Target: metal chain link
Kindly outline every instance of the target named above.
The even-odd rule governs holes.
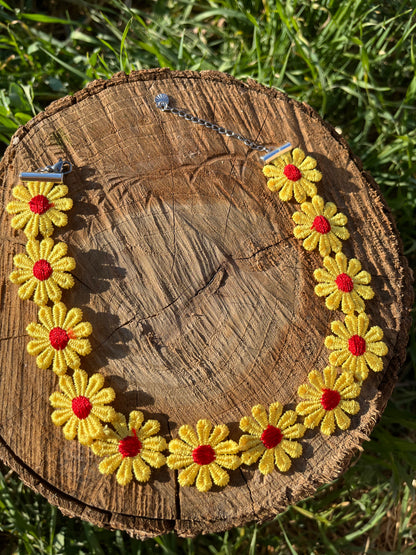
[[[193,115],[185,111],[169,106],[169,98],[164,93],[156,96],[155,100],[157,108],[161,109],[164,112],[170,112],[186,120],[213,130],[222,135],[234,138],[242,142],[251,149],[261,152],[271,152],[272,149],[265,147],[264,145],[258,144],[251,140],[239,134],[213,123]]]

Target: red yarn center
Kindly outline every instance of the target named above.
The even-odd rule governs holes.
[[[294,181],[298,181],[302,176],[301,172],[296,166],[292,164],[287,164],[289,165],[286,165],[283,172],[284,174],[289,180]]]
[[[49,337],[50,342],[53,348],[57,350],[64,350],[67,345],[70,338],[67,332],[63,328],[57,327],[50,330]]]
[[[200,445],[192,451],[192,455],[194,462],[200,465],[206,465],[211,463],[215,460],[216,456],[213,448],[209,445]]]
[[[326,411],[330,411],[336,408],[341,400],[341,396],[339,392],[335,390],[328,389],[324,389],[320,400],[322,406]]]
[[[316,216],[312,224],[311,229],[315,229],[318,233],[325,234],[326,234],[331,230],[331,226],[329,222],[324,216],[320,215]]]
[[[353,355],[358,356],[362,356],[366,351],[366,342],[364,338],[358,335],[353,335],[348,341],[348,346],[349,350]]]
[[[261,440],[266,448],[267,449],[271,449],[275,447],[282,441],[283,435],[280,429],[272,425],[268,425],[266,429],[263,432],[261,436]]]
[[[351,277],[344,273],[338,275],[335,281],[336,284],[339,290],[343,292],[349,293],[353,290],[354,286],[353,281]]]
[[[33,267],[33,274],[38,280],[43,281],[49,278],[51,275],[53,271],[51,266],[49,262],[43,259],[41,259],[36,262]]]
[[[84,396],[77,396],[72,401],[72,410],[77,417],[82,420],[88,417],[92,408],[92,404],[88,398]]]
[[[142,449],[142,445],[139,439],[137,438],[135,429],[132,429],[133,434],[132,436],[128,436],[123,439],[119,441],[118,449],[123,458],[128,457],[134,457],[138,455]]]
[[[43,214],[52,206],[46,196],[42,195],[37,195],[30,200],[29,203],[30,210],[34,213],[39,214]]]

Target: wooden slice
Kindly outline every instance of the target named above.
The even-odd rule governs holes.
[[[389,350],[382,373],[370,373],[359,400],[361,407],[348,430],[329,437],[310,429],[302,440],[303,453],[288,472],[264,476],[252,465],[231,472],[230,485],[201,493],[195,487],[179,488],[175,472],[165,467],[153,473],[150,483],[119,486],[114,477],[98,473],[99,458],[76,441],[67,441],[51,421],[48,396],[57,389],[58,377],[50,370],[40,370],[26,350],[28,323],[37,320],[37,306],[18,298],[17,287],[8,281],[15,253],[23,252],[26,239],[21,231],[12,231],[6,210],[1,213],[2,258],[1,291],[0,455],[29,485],[70,516],[78,516],[100,526],[122,529],[142,538],[174,530],[182,536],[222,530],[250,521],[267,519],[339,475],[371,431],[386,404],[405,353],[412,298],[410,274],[395,225],[378,188],[340,136],[309,107],[254,82],[243,83],[218,72],[172,72],[162,69],[115,75],[111,80],[95,81],[82,91],[55,102],[16,133],[1,165],[1,203],[4,208],[21,171],[33,171],[64,157],[75,167],[65,179],[75,203],[67,226],[53,235],[67,243],[76,263],[76,286],[62,296],[68,307],[80,306],[93,326],[93,352],[83,359],[82,368],[91,374],[100,370],[117,393],[115,408],[125,414],[136,408],[161,422],[161,432],[167,440],[177,436],[179,426],[204,418],[230,426],[230,436],[238,441],[240,420],[256,404],[268,405],[277,400],[293,410],[298,402],[297,389],[311,370],[327,366],[329,352],[323,344],[332,320],[345,318],[341,312],[330,312],[315,294],[313,271],[323,264],[318,251],[307,252],[293,234],[292,214],[300,207],[294,202],[284,203],[267,188],[258,154],[235,140],[155,108],[154,97],[167,92],[172,104],[271,147],[290,141],[315,158],[323,175],[317,192],[347,215],[351,238],[343,244],[346,257],[357,257],[371,274],[376,297],[365,304],[372,325],[381,325]]]

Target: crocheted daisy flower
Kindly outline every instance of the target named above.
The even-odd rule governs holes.
[[[265,176],[270,178],[267,182],[269,189],[273,191],[280,191],[279,196],[282,201],[289,201],[294,196],[297,202],[301,202],[305,201],[307,196],[313,197],[318,192],[314,183],[321,180],[322,175],[319,171],[315,169],[317,164],[316,160],[309,156],[305,156],[304,152],[299,148],[295,148],[292,153],[288,153],[276,158],[271,164],[263,166],[263,172]]]
[[[319,297],[326,296],[326,307],[331,310],[336,310],[341,303],[343,313],[348,314],[354,312],[364,312],[365,306],[363,299],[367,300],[373,298],[374,292],[372,288],[367,285],[371,282],[371,277],[369,273],[365,271],[361,271],[361,264],[358,260],[354,258],[349,261],[343,253],[337,253],[334,259],[328,256],[324,258],[323,263],[325,268],[320,268],[314,271],[314,276],[316,280],[320,282],[315,288],[315,292]]]
[[[315,195],[310,202],[306,202],[301,205],[301,212],[295,212],[292,217],[295,223],[298,224],[294,229],[294,236],[299,239],[304,239],[303,246],[308,251],[315,249],[318,244],[321,256],[325,256],[329,255],[331,251],[338,252],[343,248],[340,239],[344,240],[349,238],[349,231],[344,227],[347,222],[347,217],[341,213],[337,213],[337,208],[335,204],[331,202],[325,203],[322,197]]]
[[[184,486],[191,486],[196,480],[196,486],[199,491],[206,492],[212,487],[212,482],[221,487],[227,486],[229,479],[229,475],[224,468],[234,470],[241,464],[240,458],[236,455],[239,450],[238,444],[232,440],[223,441],[229,434],[228,427],[223,424],[214,426],[206,419],[197,421],[196,431],[189,425],[180,426],[178,434],[181,439],[172,439],[169,444],[169,449],[172,454],[167,457],[167,465],[172,469],[182,469],[178,477],[179,485]]]
[[[68,311],[65,305],[61,302],[56,304],[51,308],[46,306],[39,309],[38,317],[41,324],[31,322],[26,328],[29,335],[35,338],[27,344],[28,353],[37,357],[36,362],[39,368],[46,369],[53,363],[53,371],[60,375],[65,374],[68,366],[74,370],[80,367],[80,359],[78,355],[84,356],[90,353],[91,347],[89,340],[84,338],[92,334],[92,325],[88,322],[82,322],[82,311],[78,308],[73,308]]]
[[[259,468],[260,472],[265,475],[271,473],[276,465],[282,473],[290,469],[292,463],[291,458],[299,458],[302,453],[302,447],[300,443],[292,440],[302,438],[306,430],[302,424],[296,423],[297,415],[295,411],[289,410],[283,413],[283,407],[278,401],[270,405],[268,415],[263,405],[257,405],[252,408],[252,417],[243,417],[240,422],[240,428],[249,434],[241,436],[239,444],[243,452],[241,456],[242,462],[248,465],[255,463],[261,457]]]
[[[377,373],[383,369],[383,363],[381,357],[387,354],[388,349],[385,343],[381,341],[383,337],[383,330],[378,326],[373,326],[367,331],[369,324],[369,318],[365,313],[361,313],[357,316],[352,314],[345,316],[345,325],[340,321],[334,321],[331,325],[331,329],[334,334],[325,338],[325,346],[329,349],[333,351],[328,358],[331,365],[344,367],[355,375],[361,381],[366,379],[370,368]]]
[[[24,232],[28,238],[34,238],[40,233],[45,237],[49,237],[53,232],[53,226],[60,227],[67,225],[67,215],[62,212],[72,209],[73,200],[69,198],[64,198],[68,191],[68,186],[61,184],[56,184],[52,182],[42,182],[34,181],[32,182],[27,182],[26,185],[20,184],[13,189],[13,196],[18,200],[10,202],[5,209],[11,214],[15,214],[11,222],[12,227],[16,229],[24,228]]]
[[[22,300],[27,300],[33,295],[34,302],[39,305],[46,305],[49,299],[53,302],[57,302],[61,299],[62,292],[60,288],[68,289],[74,285],[74,279],[68,272],[75,268],[75,260],[71,257],[65,256],[67,253],[67,245],[61,242],[54,245],[53,239],[47,238],[40,242],[34,239],[28,241],[26,247],[27,256],[23,253],[17,254],[14,258],[14,264],[18,269],[13,271],[10,275],[10,280],[16,284],[22,284],[19,288],[18,292],[19,296]]]
[[[143,413],[139,411],[131,411],[129,418],[129,424],[127,425],[125,416],[118,412],[112,422],[115,431],[108,427],[104,428],[103,437],[95,441],[90,448],[97,456],[104,457],[99,466],[99,471],[103,474],[111,474],[117,471],[116,479],[119,484],[124,486],[131,482],[133,475],[140,482],[147,482],[151,474],[151,467],[159,468],[165,464],[165,456],[161,453],[167,446],[164,438],[156,435],[160,429],[160,423],[156,420],[147,420],[145,423]]]
[[[350,419],[345,413],[353,415],[358,413],[360,406],[354,399],[359,396],[361,388],[354,380],[353,375],[347,372],[338,375],[334,367],[329,366],[324,369],[322,374],[315,370],[309,373],[308,378],[310,385],[306,384],[302,384],[298,390],[299,397],[306,400],[299,403],[296,408],[296,412],[300,415],[305,416],[304,425],[308,428],[314,429],[321,422],[320,430],[324,435],[331,435],[335,430],[335,424],[342,430],[348,429],[351,423]]]
[[[111,387],[103,389],[104,381],[104,375],[97,373],[92,375],[90,379],[85,371],[78,369],[74,371],[73,379],[67,375],[61,376],[59,380],[59,386],[62,392],[53,392],[49,399],[52,406],[56,409],[51,416],[53,423],[57,426],[63,426],[63,432],[66,439],[71,440],[77,436],[80,443],[87,445],[91,444],[93,440],[103,433],[103,427],[100,421],[109,422],[114,418],[116,413],[112,407],[104,406],[115,400],[115,392]]]

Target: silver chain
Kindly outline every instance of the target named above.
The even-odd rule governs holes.
[[[156,106],[164,112],[170,112],[186,120],[213,130],[222,135],[234,138],[242,142],[251,149],[261,152],[271,152],[272,150],[241,135],[218,125],[193,115],[185,111],[169,106],[169,98],[166,94],[162,93],[156,96],[155,99]]]

